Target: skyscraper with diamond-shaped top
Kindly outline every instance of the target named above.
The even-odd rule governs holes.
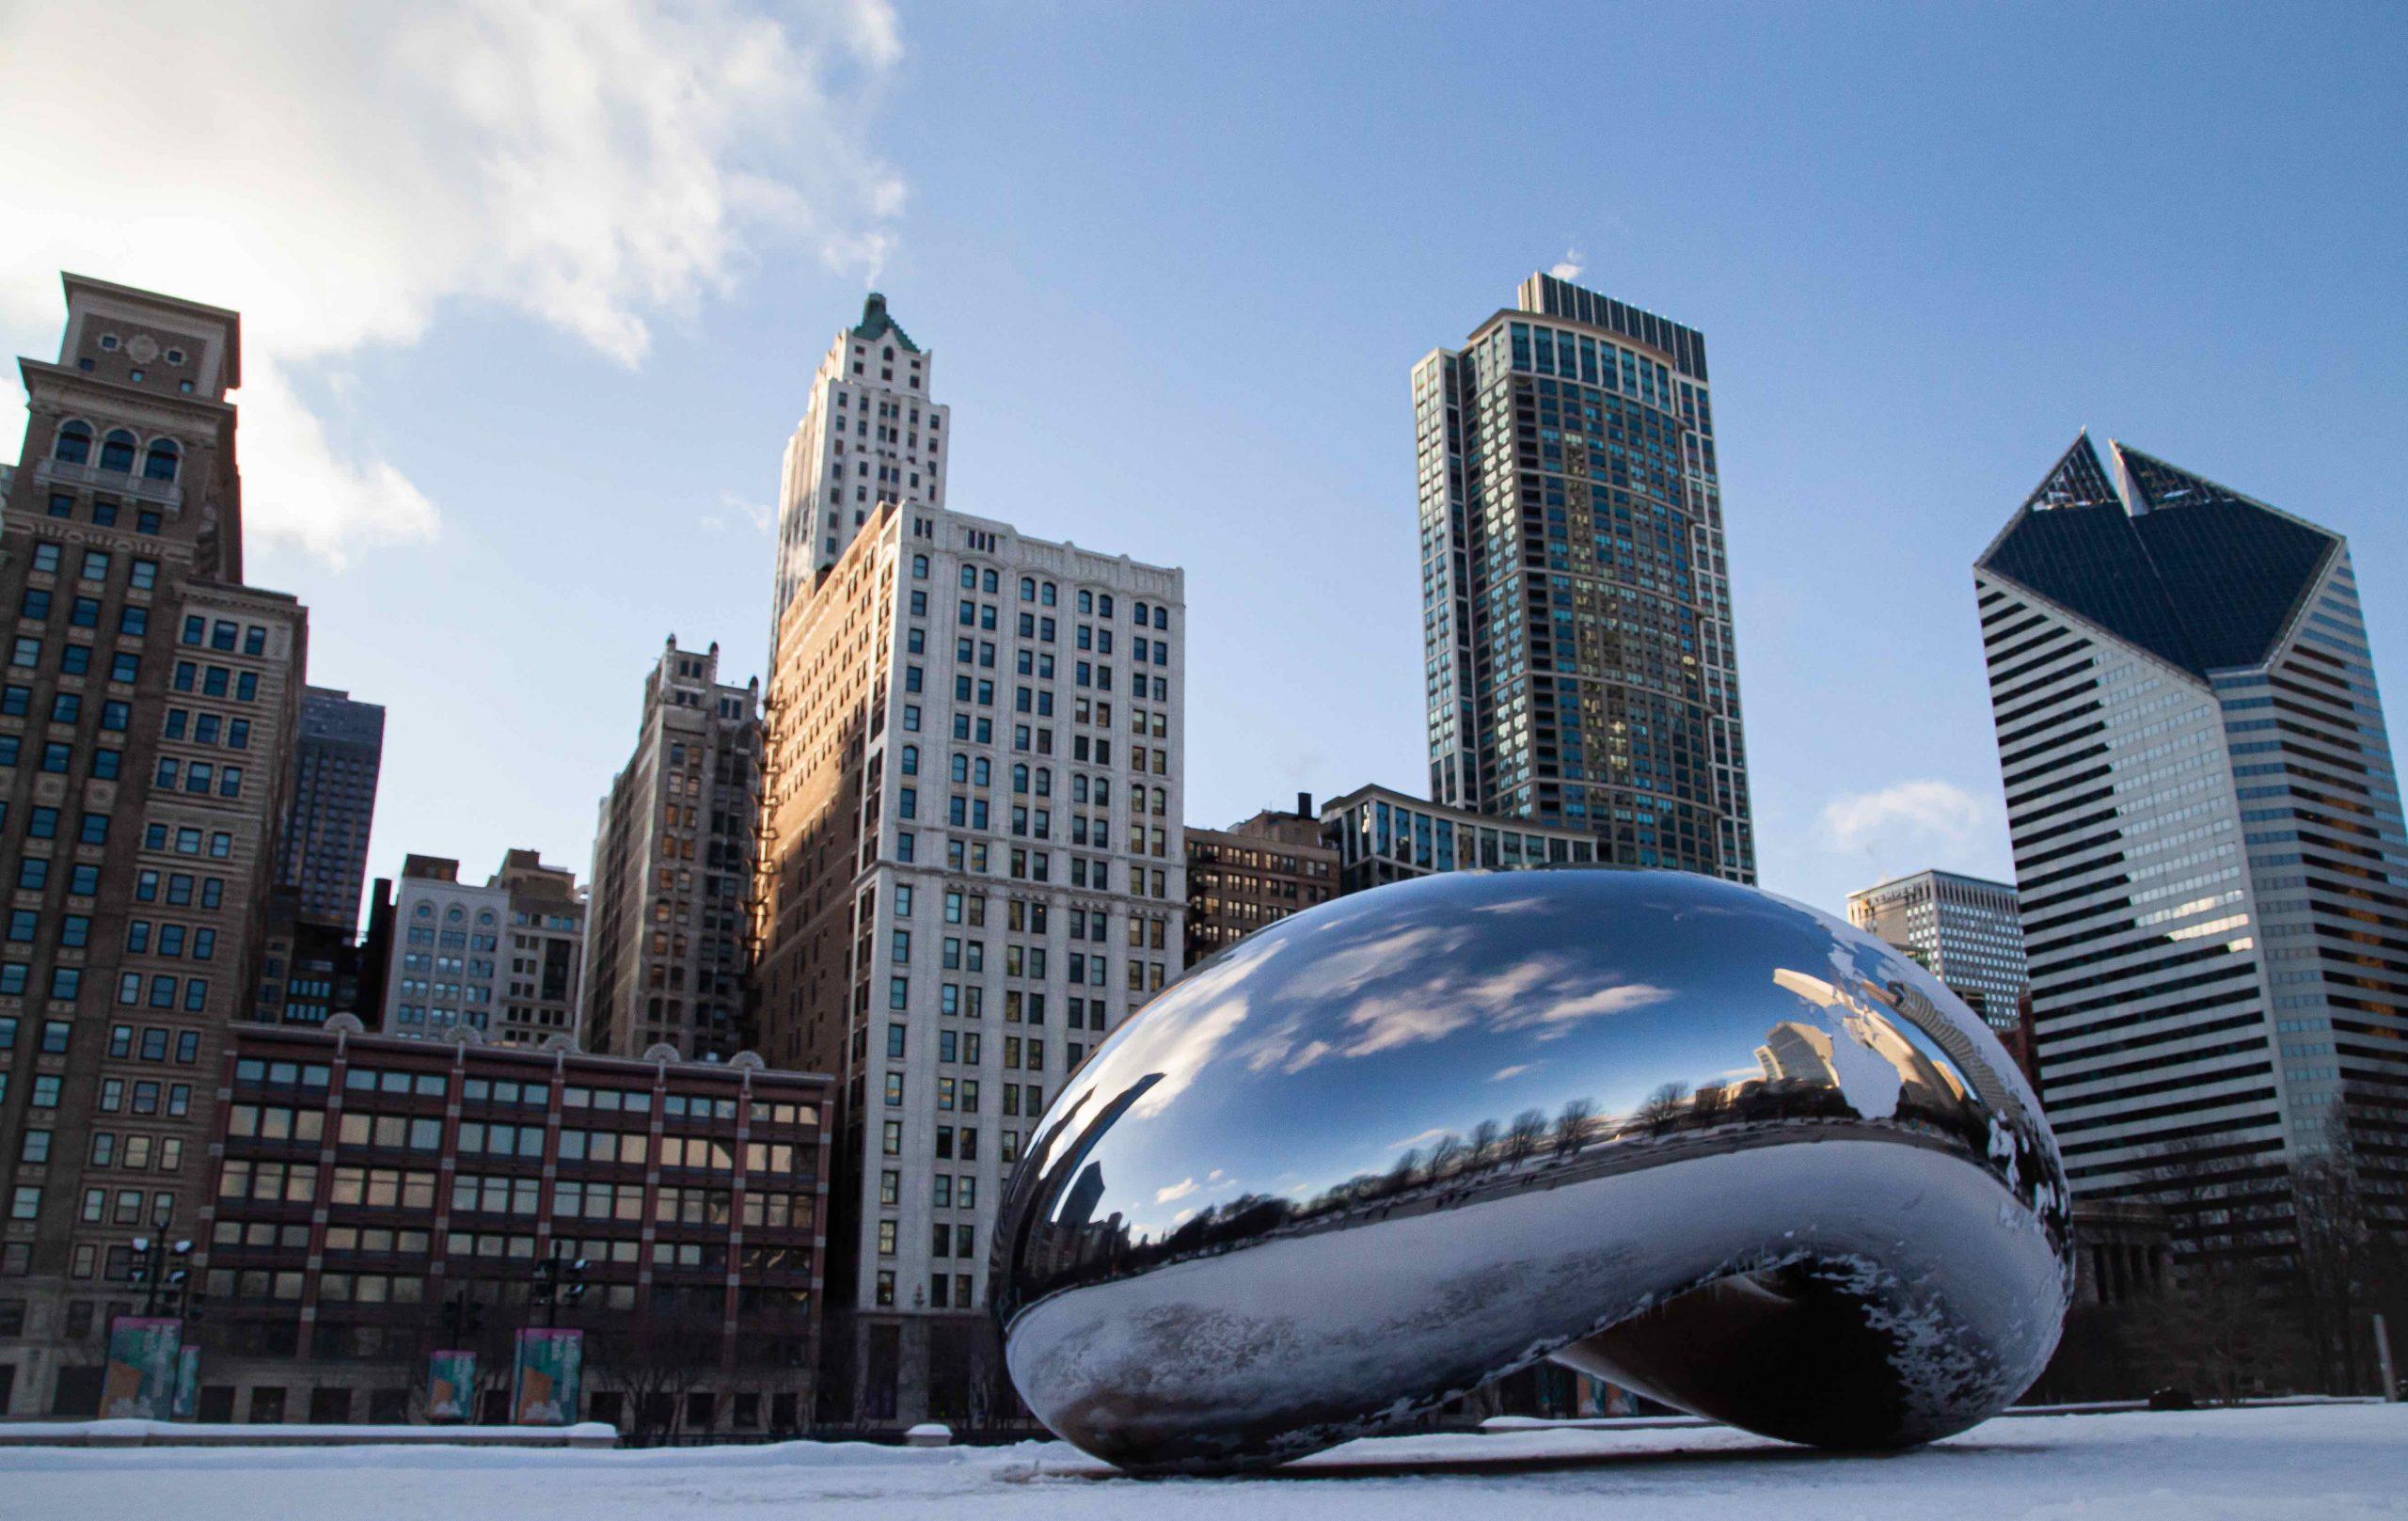
[[[2288,1170],[2345,1145],[2378,1212],[2400,1224],[2402,1128],[2408,1115],[2408,841],[2350,552],[2342,536],[2137,451],[2113,445],[2110,467],[2085,436],[2076,441],[1975,563],[1975,578],[2018,877],[2044,1097],[2078,1195],[2160,1197],[2174,1209],[2258,1212],[2279,1236],[2290,1209]]]

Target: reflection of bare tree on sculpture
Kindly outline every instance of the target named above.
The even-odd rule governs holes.
[[[1524,1110],[1515,1117],[1506,1133],[1504,1141],[1504,1155],[1509,1162],[1517,1164],[1526,1160],[1538,1150],[1545,1135],[1548,1122],[1544,1111],[1532,1108]]]
[[[1465,1162],[1467,1166],[1478,1166],[1492,1161],[1500,1131],[1499,1123],[1494,1119],[1482,1119],[1474,1127],[1468,1145],[1468,1155]]]
[[[1464,1154],[1463,1142],[1450,1132],[1433,1144],[1425,1170],[1427,1180],[1434,1183],[1456,1169]]]
[[[1671,1130],[1687,1116],[1690,1090],[1686,1084],[1671,1081],[1654,1090],[1642,1103],[1633,1117],[1633,1127],[1653,1134],[1662,1134]]]
[[[1555,1124],[1555,1151],[1559,1159],[1568,1156],[1583,1146],[1595,1113],[1595,1106],[1590,1099],[1576,1097],[1565,1101],[1558,1115]]]

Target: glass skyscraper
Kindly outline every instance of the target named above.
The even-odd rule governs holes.
[[[386,713],[381,705],[353,700],[341,689],[305,687],[296,755],[294,788],[282,846],[280,884],[296,892],[299,916],[311,922],[339,927],[346,938],[356,934],[381,760]]]
[[[1700,332],[1540,273],[1522,283],[1517,306],[1481,324],[1461,350],[1435,350],[1414,368],[1432,798],[1446,805],[1581,829],[1597,836],[1602,861],[1682,868],[1752,882],[1755,864],[1704,341]]]
[[[2043,1094],[2077,1194],[2163,1196],[2173,1168],[2194,1204],[2200,1174],[2218,1180],[2217,1210],[2288,1211],[2286,1169],[2348,1137],[2375,1210],[2400,1221],[2402,1125],[2408,1107],[2408,841],[2349,549],[2341,536],[2131,449],[2114,447],[2114,478],[2086,436],[2077,440],[1976,563],[1976,583],[2018,876]]]

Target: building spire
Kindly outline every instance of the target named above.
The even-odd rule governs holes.
[[[2110,480],[2085,428],[2027,499],[2025,507],[2045,509],[2125,504]]]

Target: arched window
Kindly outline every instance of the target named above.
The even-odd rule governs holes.
[[[1020,582],[1020,599],[1023,601],[1034,601],[1036,594],[1036,584],[1033,578],[1023,577]]]
[[[1029,768],[1025,764],[1016,763],[1012,768],[1011,788],[1014,793],[1026,793],[1029,789]]]
[[[146,480],[165,482],[174,482],[180,464],[180,449],[173,439],[161,437],[152,441],[146,452],[143,473]]]
[[[908,776],[914,776],[918,774],[919,765],[919,753],[915,745],[906,745],[901,748],[900,756],[900,765],[901,774]]]
[[[90,425],[80,420],[71,420],[59,428],[54,447],[54,457],[60,462],[79,465],[87,463],[91,456],[94,436]]]
[[[103,439],[99,467],[106,471],[130,474],[134,468],[136,442],[135,436],[128,429],[112,429]]]
[[[926,554],[914,554],[912,562],[912,578],[927,579],[928,575],[929,560]]]

